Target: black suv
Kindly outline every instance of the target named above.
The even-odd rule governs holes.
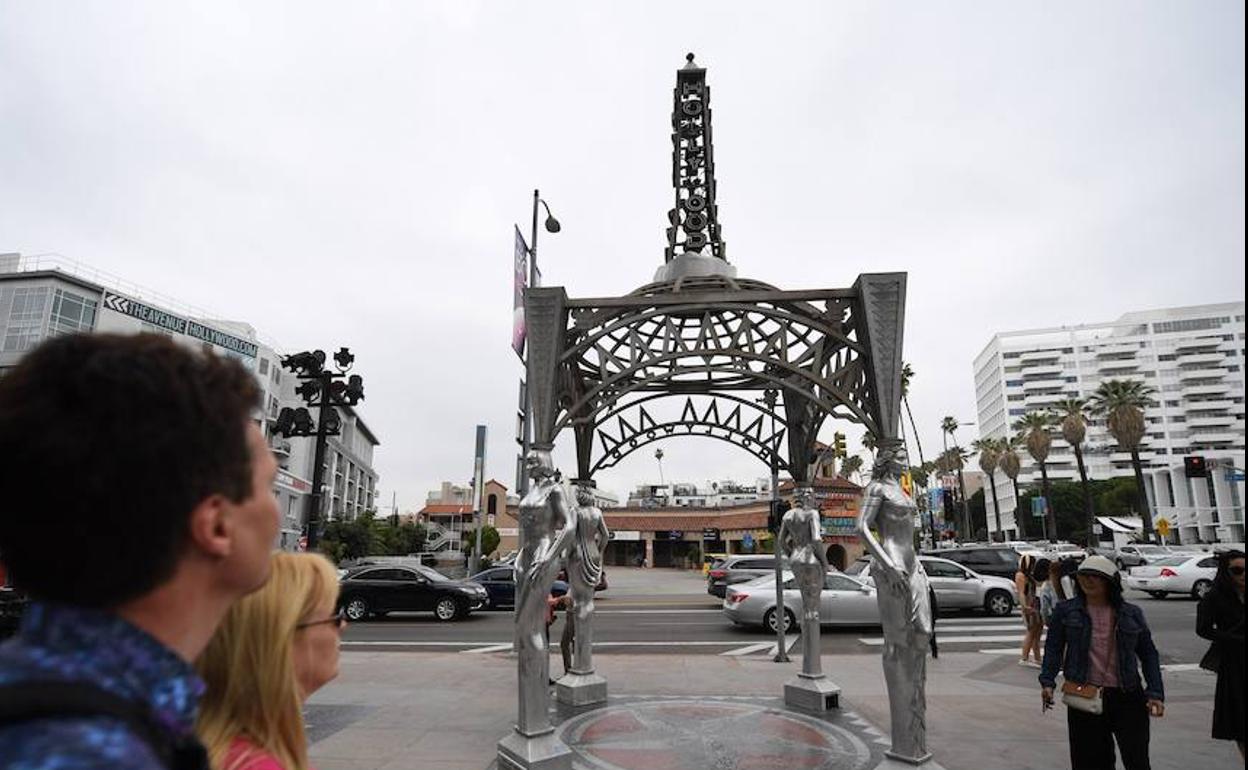
[[[487,603],[486,589],[476,582],[452,580],[427,567],[412,565],[381,564],[356,568],[346,574],[340,582],[339,606],[344,610],[349,620],[357,622],[374,615],[382,615],[394,611],[432,611],[437,619],[444,621],[458,620]]]
[[[992,575],[1012,579],[1017,571],[1020,558],[1019,554],[1012,546],[969,546],[950,549],[926,550],[923,554],[950,560],[962,565],[979,574]]]

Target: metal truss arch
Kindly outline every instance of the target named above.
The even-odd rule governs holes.
[[[672,438],[693,437],[711,438],[728,443],[754,456],[766,465],[770,465],[773,450],[757,444],[751,446],[740,442],[740,435],[728,430],[723,436],[709,429],[705,431],[696,430],[694,426],[688,426],[688,430],[668,432],[664,431],[653,436],[648,435],[630,441],[625,448],[607,451],[590,467],[589,478],[599,471],[613,467],[633,453],[648,445]],[[774,449],[778,472],[791,472],[783,452]]]

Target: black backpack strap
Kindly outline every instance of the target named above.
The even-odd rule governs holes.
[[[195,736],[177,737],[155,720],[149,708],[144,705],[121,697],[94,685],[83,682],[59,680],[28,680],[0,686],[0,727],[39,719],[109,717],[124,722],[132,732],[150,746],[162,764],[170,770],[209,770],[207,753]]]

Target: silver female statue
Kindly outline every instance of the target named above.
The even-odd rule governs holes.
[[[515,733],[499,742],[500,758],[512,764],[500,763],[500,767],[541,765],[555,755],[570,758],[569,750],[554,736],[549,717],[549,660],[545,621],[546,601],[562,561],[572,545],[576,530],[576,512],[568,504],[563,484],[553,465],[549,450],[533,449],[524,460],[532,482],[531,487],[519,505],[519,548],[515,563],[516,599],[514,615],[516,649],[518,654],[519,708]]]
[[[914,546],[914,520],[917,512],[916,503],[901,490],[900,478],[909,462],[904,447],[895,439],[881,442],[873,468],[872,481],[868,484],[859,524],[859,534],[874,560],[871,568],[877,591],[877,598],[884,635],[883,664],[890,705],[892,747],[888,755],[915,764],[923,763],[931,756],[926,747],[925,706],[926,658],[933,626],[927,578],[916,557]],[[879,540],[872,532],[873,527],[879,534]]]
[[[576,539],[568,558],[568,580],[573,598],[576,621],[576,635],[574,644],[573,671],[580,674],[593,673],[592,654],[594,600],[596,589],[602,577],[604,553],[609,541],[609,532],[600,509],[594,506],[594,496],[588,487],[578,486],[576,492],[578,506],[576,514]]]
[[[810,678],[822,676],[820,636],[820,600],[829,566],[822,544],[822,532],[819,512],[813,505],[813,490],[809,487],[799,487],[796,497],[798,506],[787,511],[782,519],[779,539],[783,555],[787,560],[801,594],[803,610],[801,624],[803,651],[802,673]]]
[[[602,578],[604,553],[609,541],[609,532],[600,509],[595,506],[592,491],[588,486],[576,485],[575,492],[577,504],[576,515],[576,536],[567,558],[567,577],[573,601],[572,611],[574,618],[573,660],[571,670],[557,682],[556,695],[561,703],[577,706],[605,702],[607,698],[606,680],[595,674],[592,658],[594,601],[596,588]]]

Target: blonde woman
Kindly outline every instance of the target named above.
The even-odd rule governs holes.
[[[337,575],[330,562],[315,553],[274,553],[271,576],[265,587],[235,604],[196,664],[207,686],[196,727],[216,770],[309,770],[302,706],[306,698],[337,675],[340,635],[346,625],[345,616],[335,612],[338,593]]]

